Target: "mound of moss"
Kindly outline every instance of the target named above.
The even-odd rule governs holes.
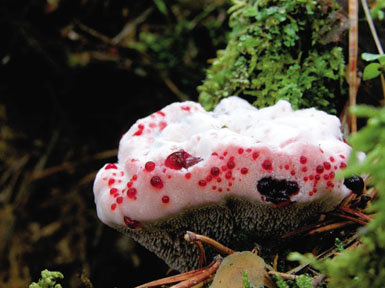
[[[340,8],[334,1],[318,0],[290,0],[286,1],[268,0],[234,0],[234,5],[228,10],[231,14],[229,24],[232,30],[229,36],[228,44],[225,50],[218,51],[218,55],[207,72],[207,76],[202,85],[198,87],[200,101],[206,109],[211,110],[222,98],[234,95],[254,99],[254,106],[263,107],[273,105],[278,99],[286,99],[296,108],[315,107],[332,113],[336,111],[335,99],[343,94],[344,78],[344,60],[341,47],[337,46],[336,42],[340,41],[342,33],[345,29],[346,20],[342,14]]]

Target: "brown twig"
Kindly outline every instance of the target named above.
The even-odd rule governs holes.
[[[369,222],[373,219],[372,218],[365,214],[357,210],[352,209],[348,207],[343,206],[339,206],[338,209],[344,212],[358,217],[362,219],[367,222]]]
[[[219,252],[224,254],[229,255],[234,253],[234,250],[231,249],[214,240],[213,239],[203,235],[197,234],[193,232],[189,231],[188,230],[184,236],[184,239],[189,242],[193,242],[192,243],[198,240],[211,246],[218,250]]]
[[[199,274],[204,272],[211,268],[215,263],[215,261],[213,261],[206,267],[194,270],[184,273],[160,279],[146,283],[136,287],[137,288],[146,288],[157,287],[163,285],[170,284],[182,281],[184,281]]]
[[[348,72],[349,94],[349,103],[350,107],[354,107],[356,104],[356,98],[358,86],[357,75],[357,65],[358,43],[358,0],[349,0],[348,11],[349,19],[350,23],[349,36],[349,68]],[[350,114],[350,118],[351,132],[354,133],[357,131],[357,119],[355,115]]]
[[[213,263],[210,267],[193,277],[179,283],[170,287],[171,288],[188,288],[201,282],[204,281],[216,272],[222,262],[222,257],[218,255],[212,263]]]
[[[363,226],[364,226],[368,223],[367,222],[357,218],[337,212],[333,212],[332,214],[337,217],[352,221]]]
[[[354,224],[354,222],[350,221],[346,221],[342,222],[335,223],[328,225],[312,230],[307,234],[312,235],[320,233],[323,233],[329,231],[334,230],[350,225]]]

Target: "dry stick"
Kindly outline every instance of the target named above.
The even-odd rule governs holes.
[[[354,107],[356,105],[357,85],[357,65],[358,43],[358,0],[349,0],[348,14],[350,23],[349,36],[349,69],[348,73],[349,93],[349,101],[350,107]],[[350,116],[351,132],[354,133],[357,131],[357,120],[356,116],[351,114]]]
[[[357,218],[347,215],[340,213],[332,213],[332,215],[337,216],[337,217],[345,219],[350,220],[364,226],[368,223],[367,222]]]
[[[216,272],[222,262],[222,257],[218,255],[215,258],[212,266],[207,269],[199,274],[191,278],[170,287],[171,288],[188,288],[201,282],[204,281]]]
[[[149,282],[136,287],[137,288],[149,288],[178,282],[183,281],[190,278],[205,272],[212,267],[215,263],[215,261],[213,261],[206,267],[194,270],[184,273],[164,278]]]
[[[326,226],[322,226],[322,227],[311,230],[308,234],[310,235],[314,235],[314,234],[326,232],[332,230],[338,229],[349,225],[355,224],[354,222],[350,221],[343,221],[345,222],[340,222],[331,224]]]
[[[364,11],[366,17],[371,33],[374,40],[379,54],[383,56],[384,52],[380,41],[376,30],[374,25],[373,20],[370,14],[369,8],[366,0],[361,0],[361,1]],[[380,76],[383,94],[383,95],[385,99],[385,80],[383,75],[381,72]]]
[[[339,211],[340,210],[347,213],[351,214],[360,218],[368,222],[369,222],[373,219],[371,217],[366,215],[367,214],[362,213],[359,211],[350,208],[348,207],[344,207],[343,206],[339,207]]]
[[[188,230],[184,236],[184,239],[189,242],[191,242],[200,241],[209,245],[213,247],[223,254],[229,255],[234,253],[234,250],[231,249],[208,237],[203,235],[197,234],[193,232],[189,231]]]
[[[323,252],[317,256],[316,255],[315,260],[322,260],[330,257],[336,253],[337,251],[338,253],[338,248],[334,247],[336,248],[331,248]],[[349,247],[352,244],[359,238],[359,234],[357,233],[354,234],[354,235],[344,241],[343,242],[343,247],[345,248]],[[288,274],[295,274],[299,272],[311,264],[309,263],[304,263],[306,264],[302,264],[286,272]]]

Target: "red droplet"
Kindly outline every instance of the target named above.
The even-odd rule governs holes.
[[[166,128],[167,124],[165,121],[161,121],[160,120],[159,125],[160,130],[164,130],[162,129]]]
[[[135,174],[134,176],[133,174],[132,181],[136,181],[137,179],[137,175]]]
[[[331,157],[328,159],[332,162],[334,162],[335,161],[334,157]]]
[[[291,170],[290,174],[293,176],[297,173],[293,170]]]
[[[218,156],[218,153],[216,152],[214,152],[210,155],[214,156]]]
[[[300,156],[300,163],[302,164],[306,164],[307,160],[308,159],[304,156]]]
[[[140,222],[136,220],[131,219],[130,217],[124,216],[124,222],[128,228],[135,229],[140,227]]]
[[[283,167],[287,170],[289,170],[289,168],[290,168],[288,164],[287,164]]]
[[[164,204],[165,204],[169,203],[170,199],[169,196],[166,195],[161,198],[163,199],[161,199]]]
[[[241,174],[246,175],[248,172],[248,168],[244,167],[240,170]]]
[[[155,112],[158,114],[162,116],[163,117],[165,117],[166,114],[163,112],[159,110],[160,111]]]
[[[219,175],[220,171],[221,170],[217,167],[212,167],[210,171],[211,175],[214,176],[214,177]]]
[[[311,174],[309,177],[310,180],[313,180],[314,178],[313,174],[312,176]]]
[[[118,204],[114,203],[112,204],[111,205],[111,210],[115,210],[117,206],[117,205]]]
[[[231,157],[229,161],[227,162],[227,166],[229,169],[233,169],[235,166],[234,157]]]
[[[305,182],[308,181],[308,177],[306,175],[303,179]]]
[[[118,193],[119,190],[115,188],[111,188],[110,191],[110,195],[114,195],[114,194]]]
[[[223,180],[219,177],[217,179],[218,184],[219,183]]]
[[[248,153],[249,153],[253,150],[251,148],[247,148],[246,151]]]
[[[232,182],[229,182],[228,185],[230,188],[232,186]]]
[[[340,155],[338,156],[342,159],[345,159],[345,156],[344,155]]]
[[[185,176],[186,179],[190,179],[191,177],[191,173],[186,173]]]
[[[105,170],[112,169],[117,169],[117,166],[114,164],[109,163],[111,164],[107,164],[105,168]]]
[[[271,171],[273,170],[273,168],[272,164],[270,160],[264,160],[264,162],[262,164],[262,168],[266,170]],[[286,166],[285,167],[286,169]]]
[[[119,205],[120,204],[123,202],[123,196],[122,198],[121,196],[117,198],[116,201]]]
[[[222,188],[219,188],[218,191],[221,192],[223,191]]]
[[[239,154],[243,154],[244,150],[243,148],[239,148],[238,151]]]
[[[207,185],[207,182],[205,180],[201,180],[198,182],[199,186],[203,187]]]
[[[108,182],[109,187],[110,186],[114,184],[115,183],[115,179],[111,178],[110,178]]]
[[[335,177],[335,173],[334,172],[330,172],[329,174],[329,178],[332,179],[336,178]]]
[[[181,109],[185,111],[190,111],[191,108],[188,106],[182,106]]]
[[[188,168],[203,160],[201,158],[193,156],[183,150],[180,150],[169,155],[166,160],[165,163],[166,166],[172,169],[179,170],[183,168]]]
[[[324,162],[323,164],[325,169],[328,170],[331,168],[331,164],[328,162]]]
[[[231,179],[232,175],[232,171],[227,171],[225,175],[226,180],[227,179]]]
[[[153,171],[155,167],[155,163],[151,161],[149,161],[145,163],[145,169],[148,171]]]
[[[323,177],[326,181],[327,180],[329,179],[329,175],[328,174],[324,174]]]
[[[342,162],[341,161],[340,166],[341,169],[346,168],[347,164],[346,166],[346,163]]]
[[[127,187],[129,188],[132,187],[133,183],[133,181],[132,183],[131,181],[127,183]]]
[[[316,181],[320,180],[320,175],[315,175],[315,180],[318,180]]]
[[[253,152],[252,156],[255,161],[259,156],[259,152]]]
[[[307,167],[305,166],[301,168],[302,172],[307,172]]]
[[[138,126],[138,130],[132,135],[134,136],[138,136],[142,135],[144,129],[144,125],[140,124]]]
[[[160,189],[163,188],[163,183],[160,177],[158,176],[153,176],[150,181],[151,185],[156,188]]]
[[[212,177],[213,176],[209,175],[206,177],[206,181],[209,182],[212,180]]]
[[[334,188],[334,184],[330,181],[327,182],[327,187]]]
[[[324,169],[324,167],[320,165],[319,164],[316,168],[316,172],[319,174],[323,173]]]
[[[216,190],[217,188],[214,184],[212,187],[213,190]]]
[[[137,192],[136,188],[130,188],[127,190],[127,194],[128,198],[132,199],[136,199]]]

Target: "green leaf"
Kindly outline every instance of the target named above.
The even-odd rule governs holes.
[[[361,57],[362,59],[369,62],[372,61],[379,60],[380,62],[385,61],[385,56],[384,54],[380,54],[366,53],[367,52],[363,53],[362,52]]]
[[[159,11],[163,14],[167,16],[168,16],[168,12],[167,7],[163,0],[154,0],[154,2],[156,5]]]
[[[363,74],[363,80],[369,80],[378,77],[381,73],[382,72],[378,69],[382,66],[378,63],[372,63],[365,67]]]

